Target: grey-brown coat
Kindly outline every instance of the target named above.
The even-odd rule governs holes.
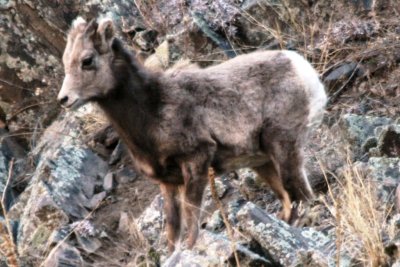
[[[97,102],[104,111],[128,147],[136,170],[158,181],[165,201],[166,225],[170,251],[174,250],[174,245],[180,234],[182,212],[188,228],[188,247],[193,246],[198,233],[198,220],[203,192],[207,182],[208,167],[212,167],[220,174],[244,167],[251,167],[266,180],[282,202],[283,207],[281,217],[288,222],[291,214],[291,201],[312,198],[313,194],[305,173],[302,150],[307,141],[307,135],[313,124],[318,124],[323,114],[326,101],[325,92],[316,72],[307,61],[295,52],[287,51],[264,51],[242,55],[218,65],[204,69],[194,68],[181,68],[163,73],[153,73],[142,67],[115,36],[112,21],[107,19],[89,23],[77,18],[71,29],[63,59],[66,76],[58,98],[63,106],[76,108],[89,101]],[[179,186],[183,189],[182,206],[177,198]]]

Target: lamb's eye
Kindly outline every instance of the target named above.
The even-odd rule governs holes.
[[[91,57],[84,58],[82,61],[82,68],[85,69],[89,69],[93,67],[94,61],[93,56],[89,56]]]

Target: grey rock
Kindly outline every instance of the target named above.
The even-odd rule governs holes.
[[[83,266],[83,260],[81,256],[79,251],[75,248],[65,243],[62,243],[62,244],[51,251],[50,254],[46,260],[44,261],[42,266],[47,267],[61,267],[70,266],[79,267]]]
[[[192,250],[175,251],[163,264],[164,267],[181,266],[197,266],[201,267],[212,266],[235,266],[236,264],[232,248],[233,243],[222,234],[214,234],[207,231],[201,231],[195,246]],[[238,242],[234,245],[239,257],[240,265],[243,266],[276,266],[269,260],[253,252]]]
[[[204,255],[199,255],[189,250],[184,250],[186,251],[176,251],[161,265],[164,267],[181,267],[185,266],[196,267],[208,266],[209,263]]]
[[[373,0],[354,0],[352,1],[351,1],[356,8],[357,10],[362,9],[364,11],[371,11],[373,8]]]
[[[149,51],[149,50],[154,48],[155,46],[157,35],[158,34],[157,31],[150,29],[148,30],[146,30],[138,32],[135,36],[133,40],[137,46],[139,46],[141,50],[145,51]]]
[[[400,181],[400,158],[391,158],[375,157],[371,157],[366,164],[365,168],[368,173],[368,177],[374,182],[376,190],[379,198],[382,203],[393,203],[394,192],[396,189]]]
[[[371,137],[367,138],[365,142],[362,145],[362,153],[367,153],[372,149],[376,148],[376,147],[378,144],[378,139],[375,137]]]
[[[118,232],[123,233],[129,233],[129,217],[127,213],[125,212],[121,212],[121,213],[118,225]]]
[[[381,131],[378,139],[377,148],[380,156],[393,157],[400,157],[400,125],[390,125],[386,127]]]
[[[14,185],[20,183],[24,184],[25,172],[29,171],[30,167],[27,161],[26,153],[22,146],[18,143],[16,139],[11,136],[9,132],[4,129],[0,128],[0,195],[5,197],[4,202],[7,212],[15,202],[16,196],[17,195],[13,188]],[[9,179],[9,183],[7,188],[5,188],[7,183],[8,178]]]
[[[216,210],[211,216],[207,222],[205,226],[205,229],[211,232],[218,232],[222,231],[225,227],[222,216],[221,215],[219,210]]]
[[[347,114],[342,117],[339,123],[339,127],[341,128],[343,134],[343,138],[351,145],[354,155],[356,159],[362,157],[362,149],[363,145],[367,140],[369,138],[375,137],[375,132],[378,127],[389,125],[393,121],[389,118],[381,117],[363,116],[352,114]]]
[[[125,167],[115,172],[115,179],[118,185],[119,184],[125,184],[130,183],[136,180],[138,176],[138,174],[133,170],[129,167]]]
[[[351,62],[347,63],[344,63],[331,70],[323,80],[325,84],[329,87],[333,87],[333,85],[337,83],[340,80],[348,79],[350,77],[357,71],[357,65],[359,65],[355,62]]]
[[[210,28],[207,21],[205,20],[203,15],[199,12],[194,12],[191,14],[194,22],[204,34],[208,37],[218,46],[222,49],[227,56],[228,58],[232,58],[236,56],[236,53],[230,44],[230,42],[225,38]]]
[[[86,207],[90,209],[94,209],[99,206],[99,205],[105,198],[107,194],[104,190],[103,192],[98,193],[92,196],[92,197],[89,201],[85,206]]]
[[[394,230],[394,237],[386,242],[385,245],[385,253],[391,257],[393,258],[397,258],[396,255],[399,255],[400,251],[400,214],[396,214],[390,221],[391,226]],[[400,263],[400,259],[397,259],[398,263]]]
[[[78,218],[84,218],[88,213],[83,206],[91,207],[90,202],[93,196],[95,184],[98,176],[104,176],[107,168],[106,163],[91,151],[82,147],[68,145],[57,149],[50,159],[45,157],[40,162],[33,179],[33,183],[40,177],[43,185],[56,203],[59,206],[69,215]]]
[[[227,181],[226,177],[222,176],[223,177],[216,177],[215,182],[215,188],[219,199],[223,198],[231,186],[229,181]],[[212,197],[211,194],[210,187],[208,186],[205,193],[207,199],[209,199]]]
[[[261,180],[255,172],[250,169],[246,168],[244,168],[237,171],[239,178],[239,183],[240,193],[244,195],[246,199],[254,199],[260,192],[260,190],[264,189],[269,186]]]
[[[110,172],[109,173],[108,172],[104,178],[103,185],[103,189],[107,192],[108,192],[115,188],[115,182],[114,173]]]
[[[115,164],[121,159],[124,152],[126,148],[125,147],[121,141],[122,140],[119,140],[117,145],[113,151],[110,157],[109,162],[110,165],[114,165]]]
[[[334,266],[335,262],[335,242],[327,236],[311,228],[304,228],[302,229],[294,228],[270,215],[266,213],[251,202],[247,202],[238,213],[239,227],[247,236],[251,236],[265,249],[269,252],[273,260],[285,266]]]
[[[77,234],[76,233],[76,238],[80,248],[82,248],[85,252],[90,253],[88,254],[95,253],[101,246],[101,242],[98,238],[92,237],[87,237]]]
[[[104,177],[108,167],[107,163],[84,146],[75,136],[79,134],[81,119],[73,114],[68,114],[61,120],[57,121],[46,130],[33,153],[33,157],[37,160],[37,166],[29,185],[29,194],[20,219],[20,226],[18,238],[19,253],[23,256],[42,255],[46,249],[51,236],[68,223],[69,220],[83,219],[90,213],[86,207],[91,207],[95,185],[100,177]]]
[[[145,210],[136,221],[137,226],[139,230],[147,240],[148,240],[150,244],[154,244],[155,242],[160,240],[160,238],[163,233],[164,218],[163,211],[163,200],[161,195],[157,195],[149,206]]]
[[[96,252],[101,246],[101,242],[97,237],[99,234],[99,232],[92,223],[91,221],[84,219],[86,220],[77,221],[69,225],[70,231],[70,232],[73,231],[75,235],[79,247],[89,254],[92,253]]]

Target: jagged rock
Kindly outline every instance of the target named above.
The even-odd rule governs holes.
[[[390,158],[376,157],[372,157],[363,165],[367,165],[362,169],[366,169],[368,173],[368,177],[374,182],[376,191],[378,194],[379,198],[382,203],[393,203],[394,192],[396,189],[400,181],[400,158]]]
[[[236,56],[237,55],[233,48],[228,40],[210,28],[210,27],[202,14],[198,12],[194,12],[190,15],[192,15],[194,23],[198,26],[200,30],[218,46],[225,53],[228,58],[232,58]]]
[[[326,86],[328,91],[334,90],[343,85],[343,82],[348,82],[347,80],[351,78],[351,77],[355,77],[355,73],[357,72],[358,63],[354,62],[350,62],[348,63],[344,63],[336,67],[332,70],[324,77],[323,81]]]
[[[139,230],[143,235],[149,242],[150,244],[154,244],[155,242],[160,240],[160,237],[162,233],[164,223],[163,206],[163,200],[161,195],[157,195],[154,199],[152,203],[150,204],[136,221],[137,226]]]
[[[294,228],[270,215],[266,213],[251,202],[247,202],[238,213],[239,227],[244,234],[253,238],[265,249],[269,252],[274,261],[286,266],[333,266],[335,261],[335,243],[331,238],[311,228]]]
[[[114,173],[110,172],[104,177],[103,185],[103,189],[107,192],[111,191],[116,186],[115,183]]]
[[[237,169],[237,173],[239,177],[239,189],[241,194],[248,200],[254,201],[254,199],[262,197],[261,193],[263,189],[268,188],[268,185],[261,179],[258,176],[253,170],[246,168],[238,170]]]
[[[17,194],[13,188],[19,184],[27,184],[23,181],[25,177],[25,172],[27,172],[30,166],[27,163],[26,153],[23,147],[19,144],[17,140],[11,136],[9,132],[5,129],[0,129],[0,195],[5,197],[4,202],[6,211],[14,204]],[[5,193],[5,188],[8,178],[9,180],[9,184]]]
[[[119,184],[123,184],[130,183],[136,180],[138,176],[138,174],[133,170],[129,167],[125,167],[115,172],[115,179],[118,185]]]
[[[371,11],[373,8],[373,2],[375,1],[369,0],[354,0],[352,2],[356,8],[357,9],[362,9],[366,11]]]
[[[138,32],[135,36],[133,40],[136,45],[142,50],[144,51],[148,51],[154,48],[156,42],[157,34],[158,34],[157,31],[150,29],[148,30],[146,30]]]
[[[373,36],[378,32],[380,25],[373,20],[350,19],[352,20],[342,20],[338,22],[333,25],[330,33],[331,35],[331,42],[335,44],[342,44],[353,41],[363,41],[367,40]]]
[[[95,194],[92,196],[88,204],[87,204],[84,206],[90,209],[95,209],[105,198],[107,194],[105,191],[102,191],[102,192]]]
[[[209,261],[207,261],[206,256],[197,254],[189,250],[184,250],[186,251],[177,251],[170,256],[165,262],[162,266],[165,267],[174,267],[193,266],[198,267],[207,266],[208,263],[209,265]],[[206,264],[207,265],[202,265],[202,264]],[[215,264],[214,261],[213,264]]]
[[[223,202],[227,202],[224,206],[223,208],[228,220],[230,224],[235,225],[237,224],[237,214],[240,209],[246,202],[236,191],[236,195],[232,200],[228,202],[226,200]],[[225,223],[220,212],[220,210],[217,210],[213,212],[211,217],[207,220],[207,222],[202,224],[204,228],[212,232],[220,232],[224,229],[226,229],[225,227]]]
[[[126,149],[123,143],[119,140],[117,145],[113,151],[111,155],[109,160],[109,164],[112,165],[116,164],[122,157],[122,156]]]
[[[0,6],[1,17],[0,24],[2,43],[0,51],[0,95],[1,105],[6,113],[8,126],[11,132],[33,138],[52,122],[57,116],[60,111],[60,107],[55,99],[63,78],[61,57],[65,46],[65,34],[74,19],[79,15],[89,20],[100,15],[107,14],[115,20],[117,24],[129,27],[142,20],[136,5],[131,1],[123,1],[115,2],[108,0],[85,2],[76,1],[62,2],[53,2],[49,4],[48,0],[27,1],[20,1],[11,0],[7,1],[1,1]],[[129,41],[128,36],[123,34],[119,37]],[[118,31],[122,27],[116,27]]]
[[[89,254],[92,253],[96,252],[101,246],[102,245],[100,239],[98,239],[99,234],[99,230],[97,230],[91,221],[84,219],[86,220],[77,221],[68,226],[72,229],[74,233],[79,247]]]
[[[216,266],[235,266],[236,262],[232,250],[233,243],[225,236],[220,234],[214,234],[207,231],[201,231],[195,246],[192,250],[176,251],[161,265],[165,267],[186,266],[197,266],[201,267]],[[241,266],[276,266],[273,262],[253,252],[244,246],[236,242],[235,247]]]
[[[376,137],[377,133],[383,125],[384,126],[388,125],[393,121],[389,118],[381,117],[363,116],[352,114],[347,114],[342,117],[339,123],[339,125],[342,131],[344,140],[348,142],[351,146],[351,149],[356,159],[362,156],[362,150],[363,144],[369,139],[367,138]]]
[[[216,210],[210,217],[207,221],[207,222],[202,224],[203,228],[211,232],[219,232],[223,230],[225,226],[223,220],[223,219],[219,210]]]
[[[395,157],[400,157],[400,125],[391,125],[387,127],[386,127],[381,131],[377,144],[377,149],[380,156]]]
[[[83,260],[81,256],[79,251],[75,248],[65,243],[62,243],[62,244],[51,251],[49,257],[42,263],[44,267],[55,267],[74,266],[78,267],[83,266]]]
[[[85,147],[74,137],[78,134],[81,123],[81,119],[71,114],[67,114],[65,118],[56,122],[46,130],[33,154],[37,161],[37,167],[29,185],[30,193],[20,220],[20,228],[18,238],[18,247],[21,255],[41,255],[47,248],[50,235],[64,226],[72,219],[82,219],[89,215],[89,211],[86,207],[90,207],[93,201],[95,185],[105,176],[107,169],[107,163]]]
[[[229,182],[229,177],[225,175],[216,178],[215,181],[215,188],[219,199],[223,198],[232,187],[230,180]],[[212,199],[209,185],[208,185],[205,192],[205,197],[207,200],[211,200]],[[205,206],[208,206],[206,202]]]
[[[80,235],[76,234],[77,241],[81,249],[82,248],[86,252],[90,254],[96,252],[101,246],[101,241],[98,239],[94,237],[87,237]]]
[[[158,46],[155,50],[155,53],[149,56],[144,63],[144,66],[154,71],[162,71],[166,69],[170,64],[170,59],[169,42],[170,41],[166,40]]]
[[[121,212],[120,219],[118,225],[118,232],[123,233],[129,233],[129,217],[127,213],[125,212]]]
[[[394,235],[392,239],[388,240],[385,244],[385,253],[389,255],[391,257],[397,259],[398,263],[400,263],[400,214],[396,214],[390,221],[391,226],[394,231]],[[394,266],[396,265],[391,265]]]

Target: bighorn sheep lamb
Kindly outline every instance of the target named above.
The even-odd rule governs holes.
[[[154,73],[145,69],[114,35],[113,22],[109,19],[87,22],[78,17],[74,22],[69,32],[63,59],[65,78],[57,99],[64,107],[76,108],[91,100],[102,108],[128,148],[137,171],[159,182],[164,201],[168,244],[169,250],[173,251],[181,230],[181,213],[183,212],[188,234],[186,245],[190,248],[194,245],[198,234],[198,221],[203,193],[206,186],[209,166],[219,174],[245,167],[251,167],[266,181],[282,202],[281,218],[288,221],[292,210],[291,201],[310,199],[314,196],[305,173],[302,150],[307,141],[307,136],[311,126],[320,122],[327,99],[325,92],[316,72],[304,58],[292,51],[261,51],[239,56],[223,63],[203,69],[191,68],[162,73]],[[182,188],[183,201],[177,200],[178,190]]]

